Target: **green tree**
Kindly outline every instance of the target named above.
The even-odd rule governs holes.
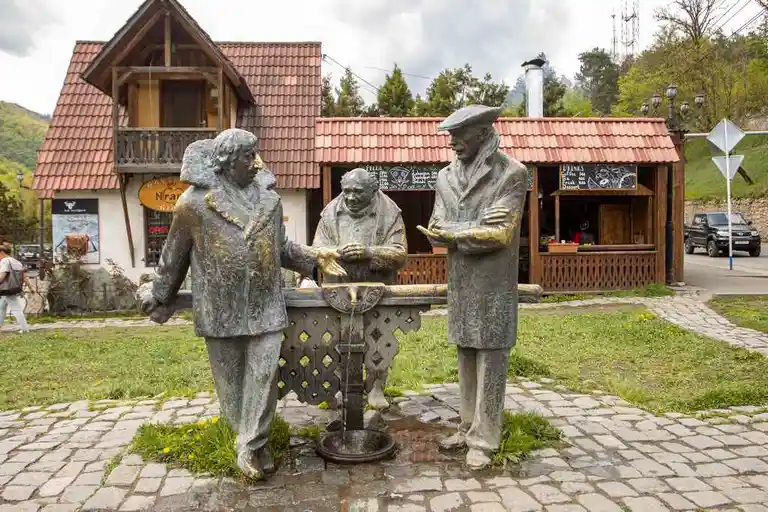
[[[609,115],[617,100],[618,90],[619,66],[613,61],[607,51],[598,48],[579,54],[580,69],[576,76],[577,85],[585,91],[594,109],[601,115]]]
[[[422,101],[417,97],[413,111],[424,115],[442,117],[448,116],[457,109],[472,103],[480,103],[490,106],[505,106],[506,100],[509,93],[509,87],[502,82],[498,83],[494,82],[491,74],[487,74],[481,79],[474,76],[470,65],[466,63],[463,67],[443,70],[431,83],[426,92],[426,99]]]
[[[378,107],[376,110],[379,115],[390,117],[404,117],[409,115],[413,111],[415,104],[413,96],[399,66],[395,63],[392,73],[387,75],[383,84],[379,90],[377,98],[378,102]]]
[[[673,31],[682,34],[685,38],[697,43],[705,39],[717,29],[716,25],[733,4],[718,0],[672,0],[668,6],[657,8],[654,12],[655,19],[664,24]]]
[[[566,117],[596,117],[600,115],[600,113],[594,111],[591,101],[586,95],[584,91],[578,88],[569,88],[565,93],[562,100],[563,114]]]
[[[4,183],[0,182],[0,214],[3,220],[0,224],[0,241],[6,241],[14,243],[14,244],[31,240],[34,235],[34,229],[37,223],[36,219],[26,216],[24,212],[24,204],[20,198],[12,192]]]
[[[359,85],[351,70],[347,68],[340,81],[339,87],[336,90],[336,100],[334,108],[334,115],[340,117],[357,117],[363,114],[365,107],[365,103],[360,93]]]
[[[322,77],[322,87],[321,117],[330,117],[334,116],[336,101],[334,97],[333,88],[331,81],[331,75],[329,74]]]

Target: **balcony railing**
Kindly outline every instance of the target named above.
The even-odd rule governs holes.
[[[120,128],[117,133],[116,161],[118,169],[134,169],[143,167],[156,169],[163,168],[177,169],[181,165],[184,152],[187,146],[194,141],[213,138],[218,134],[217,130],[206,128]]]

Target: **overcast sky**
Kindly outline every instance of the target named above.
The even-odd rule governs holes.
[[[578,53],[596,46],[610,49],[612,33],[611,13],[615,11],[619,19],[622,0],[289,0],[267,1],[239,0],[180,0],[214,40],[249,41],[322,41],[324,53],[377,86],[395,61],[403,68],[413,92],[422,92],[440,70],[470,62],[478,75],[488,72],[512,85],[521,72],[520,64],[543,50],[558,72],[571,76],[578,70]],[[15,102],[40,113],[53,113],[75,40],[108,40],[141,4],[141,0],[0,0],[0,100]],[[656,28],[652,10],[666,3],[662,0],[640,0],[640,45],[648,45]],[[727,28],[737,29],[757,12],[758,5],[749,5],[728,22]],[[323,68],[337,79],[343,69],[329,61]],[[374,97],[367,91],[366,101]],[[738,0],[754,4],[755,0]]]

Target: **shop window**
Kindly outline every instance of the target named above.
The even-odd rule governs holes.
[[[161,253],[169,231],[172,219],[172,213],[152,210],[145,208],[145,226],[146,224],[145,235],[146,244],[145,253],[145,265],[148,267],[154,267],[158,265]]]

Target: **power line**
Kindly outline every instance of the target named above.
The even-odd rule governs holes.
[[[411,73],[404,72],[401,70],[402,75],[428,80],[432,80],[435,78]],[[364,68],[369,69],[390,73],[388,72],[392,71],[387,69],[371,66],[364,66]]]
[[[681,75],[686,74],[695,68],[701,65],[705,59],[709,57],[717,50],[717,46],[714,46],[698,59],[692,63],[692,65],[687,68],[683,71],[679,71],[676,75],[676,81]],[[733,37],[743,30],[747,28],[760,18],[765,13],[761,12],[758,13],[740,27],[732,32],[729,37]]]
[[[348,70],[352,75],[365,84],[369,86],[377,92],[379,92],[380,88],[372,84],[351,70],[350,66],[345,66],[340,63],[327,54],[323,54],[322,57],[324,61],[328,60],[337,65],[346,71]]]
[[[751,2],[751,0],[746,0],[746,2],[734,13],[718,27],[715,31],[723,29],[727,23],[733,19],[737,15],[747,7]],[[716,26],[720,20],[724,18],[731,10],[739,4],[741,0],[737,0],[736,2],[732,4],[730,8],[723,13],[714,23],[713,21],[713,26]]]

